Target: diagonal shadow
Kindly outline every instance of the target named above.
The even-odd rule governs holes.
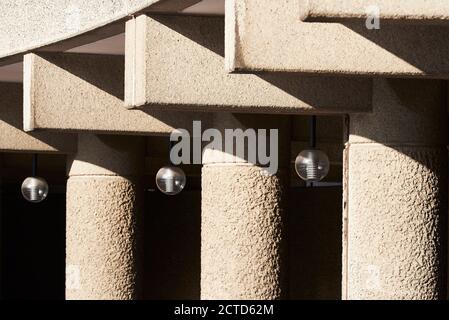
[[[38,53],[39,56],[52,64],[57,66],[100,89],[121,100],[124,100],[124,56],[118,55],[89,54],[84,53]]]
[[[334,109],[337,113],[342,106],[342,101],[349,102],[353,105],[365,106],[369,109],[370,101],[362,94],[354,94],[353,87],[361,88],[368,97],[371,91],[371,79],[363,78],[355,78],[335,76],[279,72],[255,72],[251,74],[256,76],[301,101],[316,107],[316,112],[320,113],[320,106],[330,109]],[[217,55],[223,58],[223,69],[216,71],[225,73],[224,67],[225,47],[225,22],[223,17],[174,16],[150,15],[151,18]],[[265,110],[262,106],[258,106],[258,111],[262,113],[270,110]],[[297,113],[297,110],[288,111],[284,109],[285,113]],[[332,99],[325,93],[327,92],[332,92]],[[239,77],[239,74],[232,74],[231,77]],[[323,92],[323,94],[317,94],[317,92]],[[341,101],[337,105],[335,101]],[[245,110],[239,112],[251,112]]]
[[[3,122],[12,127],[14,129],[8,128],[4,130],[16,130],[17,132],[14,136],[18,138],[18,132],[22,133],[24,139],[16,142],[19,144],[23,143],[26,144],[30,144],[25,137],[32,137],[57,150],[67,150],[67,144],[76,146],[76,135],[64,133],[64,138],[59,134],[47,132],[41,132],[37,131],[28,133],[23,131],[23,83],[4,83],[0,82],[0,122]],[[4,139],[9,136],[3,131],[0,139]],[[72,150],[75,151],[76,147]]]
[[[447,54],[449,51],[449,27],[438,25],[421,25],[393,23],[387,20],[381,20],[380,29],[368,30],[365,25],[365,20],[350,20],[339,23],[348,29],[368,40],[423,72],[435,78],[447,78],[447,70],[449,70],[449,58]],[[362,59],[359,63],[366,63]],[[441,70],[445,71],[443,74]]]
[[[174,106],[150,106],[150,110],[126,109],[124,103],[124,79],[125,67],[124,56],[118,55],[89,54],[79,53],[38,53],[39,57],[77,77],[99,89],[113,96],[119,100],[115,105],[110,107],[116,110],[122,107],[121,111],[126,112],[133,117],[151,117],[171,127],[177,128],[179,127],[191,130],[193,120],[201,120],[207,123],[210,116],[210,114],[200,113],[188,108],[178,109]],[[128,133],[137,135],[146,134],[146,132],[134,131],[130,127]],[[62,90],[73,90],[68,85]],[[178,113],[182,113],[181,118]],[[101,133],[99,130],[95,132]]]

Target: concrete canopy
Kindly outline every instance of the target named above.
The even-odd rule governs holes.
[[[175,13],[195,4],[201,0],[115,0],[103,1],[81,0],[76,1],[68,0],[1,0],[0,5],[0,17],[3,27],[0,31],[0,64],[7,64],[19,61],[22,55],[32,50],[61,50],[61,47],[65,50],[117,34],[123,32],[123,22],[130,16],[139,12],[156,11],[167,11]]]
[[[191,129],[193,119],[206,122],[210,114],[186,113],[181,116],[172,112],[154,111],[149,113],[139,110],[127,110],[124,106],[123,101],[124,79],[124,56],[110,55],[100,55],[65,53],[26,54],[24,61],[24,130],[29,131],[36,129],[51,129],[77,132],[86,131],[98,133],[160,135],[167,135],[177,128]]]
[[[155,16],[142,15],[127,22],[126,31],[125,104],[130,107],[138,107],[149,111],[156,105],[187,110],[298,114],[303,113],[326,113],[369,112],[371,105],[371,80],[330,77],[318,77],[279,73],[251,75],[229,74],[224,70],[224,19],[219,17]]]
[[[382,24],[380,30],[368,30],[364,21],[351,21],[344,23],[308,23],[300,21],[300,5],[303,0],[274,1],[268,0],[227,0],[226,5],[226,67],[229,72],[241,72],[270,71],[335,74],[366,75],[405,77],[449,78],[449,41],[449,29],[442,26],[416,25]]]

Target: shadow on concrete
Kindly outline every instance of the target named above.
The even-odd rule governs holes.
[[[449,42],[445,41],[449,36],[449,29],[447,26],[429,25],[420,25],[392,23],[388,21],[381,21],[381,25],[380,29],[368,30],[365,25],[365,20],[347,21],[340,23],[345,27],[354,32],[415,67],[424,73],[436,78],[447,78],[447,72],[442,73],[441,70],[449,70],[449,60],[447,56],[440,53],[444,52],[449,52]],[[425,55],[418,53],[417,48],[425,48]],[[359,61],[361,64],[365,63],[364,59]],[[438,44],[438,49],[435,45]]]
[[[18,132],[14,135],[17,139],[16,144],[24,143],[29,136],[40,141],[58,150],[67,150],[67,143],[73,144],[75,147],[76,139],[76,135],[66,134],[66,139],[61,139],[61,136],[55,133],[47,132],[23,132],[23,87],[22,83],[0,83],[0,126],[2,126],[1,121],[12,128],[7,128],[4,130],[15,130]],[[24,141],[18,139],[19,135],[23,135]],[[3,134],[0,139],[6,139]],[[0,141],[0,147],[2,144]],[[5,148],[3,151],[7,151]]]
[[[278,88],[286,93],[311,106],[316,106],[316,113],[322,113],[319,107],[326,108],[326,113],[332,112],[332,108],[338,113],[341,109],[345,108],[349,105],[354,106],[360,106],[360,109],[366,111],[370,109],[371,105],[369,98],[371,91],[371,80],[367,78],[356,78],[307,74],[276,72],[252,72],[252,74]],[[225,55],[225,26],[223,17],[201,17],[161,16],[153,15],[151,18],[198,44],[208,49],[215,54],[223,58],[223,70],[217,71],[225,73],[224,67],[225,63],[224,59]],[[274,113],[270,106],[258,106],[256,113]],[[275,112],[298,113],[297,109],[290,110],[278,108]],[[240,112],[250,112],[255,113],[254,108],[249,108],[239,107]],[[355,94],[354,89],[363,90],[362,96]],[[230,77],[239,77],[239,74],[231,74]],[[221,106],[220,109],[224,110],[227,106]],[[186,81],[186,86],[191,85]],[[210,110],[214,110],[213,105]],[[330,95],[325,93],[333,93]],[[230,109],[228,111],[234,111]]]

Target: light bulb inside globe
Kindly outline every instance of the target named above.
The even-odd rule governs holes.
[[[169,166],[160,168],[156,175],[156,184],[159,190],[163,193],[167,195],[175,195],[180,193],[184,188],[186,184],[186,178],[185,174],[183,170],[177,167]]]
[[[49,190],[48,183],[43,178],[37,177],[27,177],[23,182],[21,187],[21,191],[24,198],[28,201],[34,203],[38,203],[46,199]]]
[[[327,176],[330,166],[329,158],[323,151],[315,149],[308,150],[304,150],[300,152],[295,161],[295,169],[300,178],[305,181],[310,182],[318,182]]]

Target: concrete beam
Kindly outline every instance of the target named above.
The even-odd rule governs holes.
[[[349,0],[338,2],[334,0],[309,0],[300,2],[301,18],[305,21],[316,21],[320,22],[331,21],[343,21],[349,19],[367,19],[367,12],[371,12],[370,8],[375,7],[379,9],[379,13],[378,17],[382,20],[390,20],[395,22],[435,24],[447,24],[449,21],[449,7],[447,1],[437,0],[397,0],[393,1],[389,0],[377,0],[374,2],[370,0]]]
[[[126,23],[126,47],[125,104],[129,107],[139,107],[145,110],[150,110],[156,105],[185,110],[218,111],[297,114],[318,113],[342,113],[371,111],[371,80],[330,77],[305,76],[296,74],[272,74],[242,75],[228,74],[224,69],[224,19],[219,17],[159,16],[142,15]],[[265,44],[259,48],[260,52],[264,51]]]
[[[364,24],[359,21],[350,21],[343,24],[307,23],[300,21],[300,5],[302,0],[279,1],[263,0],[227,0],[226,5],[226,70],[233,72],[278,71],[289,72],[364,75],[443,78],[449,78],[449,41],[449,29],[441,26],[432,26],[381,24],[380,30],[368,30]]]
[[[27,133],[22,130],[23,117],[22,113],[22,84],[16,83],[0,83],[0,152],[28,152],[39,153],[43,152],[60,153],[74,153],[77,149],[77,142],[76,135],[70,134],[56,134],[48,132],[39,132]]]
[[[193,120],[208,121],[209,114],[189,113],[180,114],[171,112],[155,111],[147,112],[139,110],[127,110],[124,106],[123,98],[124,84],[124,56],[95,55],[85,54],[64,54],[43,53],[26,55],[24,61],[24,130],[44,129],[65,130],[80,132],[85,131],[100,133],[139,134],[151,135],[168,134],[178,128],[191,129]]]

